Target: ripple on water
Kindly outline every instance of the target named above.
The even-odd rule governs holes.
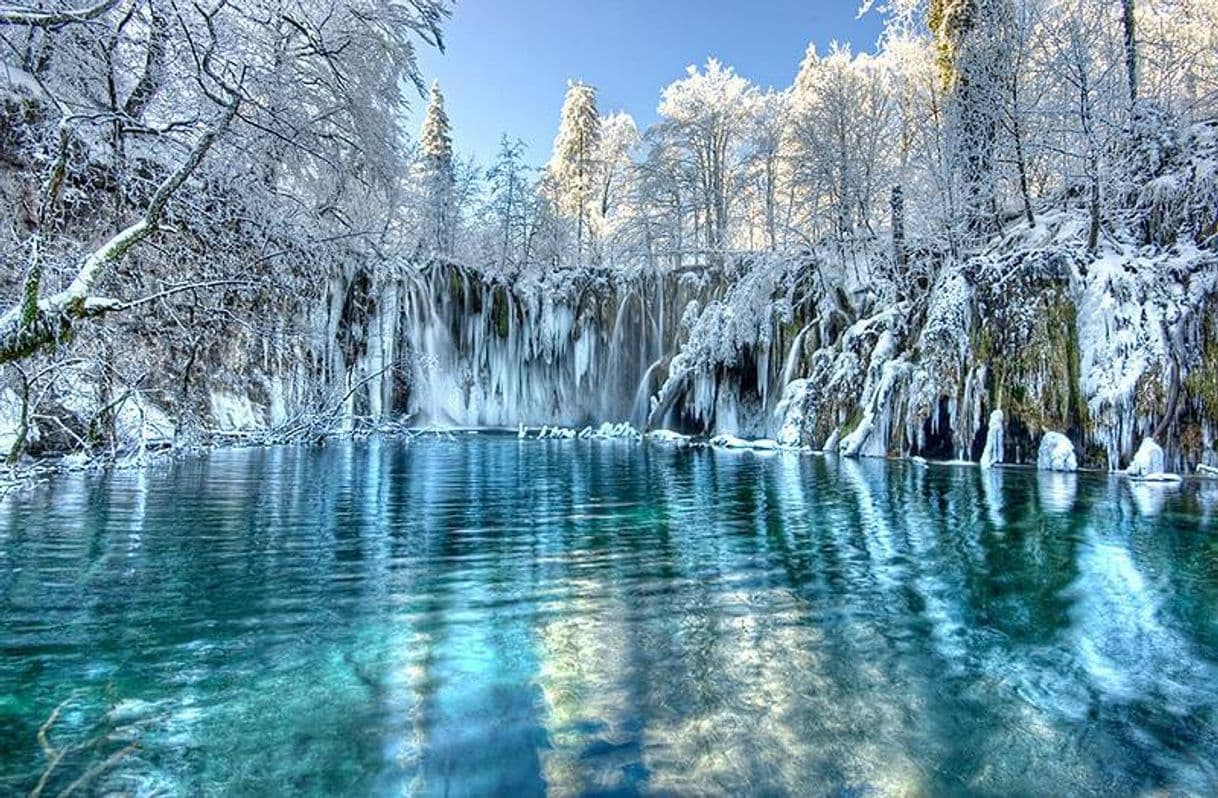
[[[1107,477],[907,467],[903,464],[630,445],[475,438],[219,452],[150,471],[68,476],[0,504],[0,793],[29,791],[44,767],[37,727],[66,699],[50,738],[58,745],[78,744],[51,779],[55,792],[135,739],[139,742],[100,777],[99,789],[215,794],[585,793],[778,794],[1129,794],[1218,791],[1218,624],[1218,555],[1213,490],[1193,482],[1155,493]]]

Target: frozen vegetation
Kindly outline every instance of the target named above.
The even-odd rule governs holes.
[[[0,453],[13,462],[74,453],[103,458],[218,441],[296,439],[404,426],[504,427],[532,437],[711,439],[726,447],[815,449],[850,456],[899,456],[1158,474],[1218,466],[1218,7],[1207,0],[1003,0],[991,3],[899,0],[882,8],[887,29],[872,53],[809,49],[792,87],[764,91],[713,58],[659,92],[659,124],[641,131],[626,113],[602,113],[593,86],[570,84],[551,155],[542,169],[508,136],[493,164],[458,159],[441,90],[433,85],[419,136],[400,130],[419,45],[438,45],[448,4],[306,0],[274,25],[226,4],[213,9],[121,0],[80,10],[58,1],[0,16],[5,52],[0,70],[0,207],[11,221],[0,288],[10,308],[0,319]],[[89,41],[113,41],[104,58]]]

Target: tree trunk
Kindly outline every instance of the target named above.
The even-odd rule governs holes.
[[[1030,191],[1025,157],[1023,147],[1021,131],[1017,120],[1014,125],[1014,141],[1020,189],[1025,217],[1030,227],[1035,227],[1036,221],[1030,197]]]
[[[907,264],[907,254],[905,236],[903,190],[902,186],[898,185],[892,188],[891,197],[891,218],[894,259],[899,275],[903,279]]]
[[[1136,103],[1138,94],[1137,61],[1136,27],[1135,18],[1135,0],[1123,0],[1123,38],[1125,62],[1127,73],[1128,89],[1131,106]]]

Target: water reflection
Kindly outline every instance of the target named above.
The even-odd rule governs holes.
[[[1218,570],[1211,486],[1192,483],[1139,498],[1127,483],[1102,477],[670,449],[629,444],[465,438],[221,452],[156,470],[65,478],[0,506],[0,792],[28,790],[44,767],[35,738],[39,723],[70,693],[76,699],[54,731],[60,739],[140,739],[141,749],[105,775],[98,787],[180,793],[563,794],[659,792],[690,794],[1141,793],[1157,789],[1214,792]],[[51,782],[61,789],[109,749],[77,755]]]
[[[1049,513],[1067,514],[1073,511],[1078,491],[1079,477],[1078,473],[1046,471],[1037,471],[1036,476],[1040,505],[1044,512]]]

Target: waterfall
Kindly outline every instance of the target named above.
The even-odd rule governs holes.
[[[819,322],[819,316],[804,326],[797,334],[792,344],[783,367],[777,387],[777,392],[779,396],[794,377],[795,371],[802,356],[803,341],[811,327]]]
[[[368,420],[451,427],[581,426],[628,422],[641,429],[648,425],[653,396],[660,392],[690,333],[687,310],[721,301],[726,283],[718,277],[677,272],[619,277],[552,275],[512,281],[447,264],[434,264],[406,275],[371,276],[347,269],[332,285],[320,345],[329,367],[324,378],[335,396],[349,393],[343,409],[347,428]],[[740,363],[690,373],[661,402],[664,411],[651,421],[688,433],[736,433],[764,437],[776,424],[770,404],[798,369],[799,355],[780,346],[781,331],[776,320],[740,352]],[[794,340],[794,350],[801,348],[808,326]]]
[[[643,377],[640,381],[636,390],[630,417],[631,424],[637,429],[641,429],[645,426],[650,409],[649,402],[653,391],[652,382],[655,371],[664,364],[666,357],[660,357],[651,364],[644,373]]]

